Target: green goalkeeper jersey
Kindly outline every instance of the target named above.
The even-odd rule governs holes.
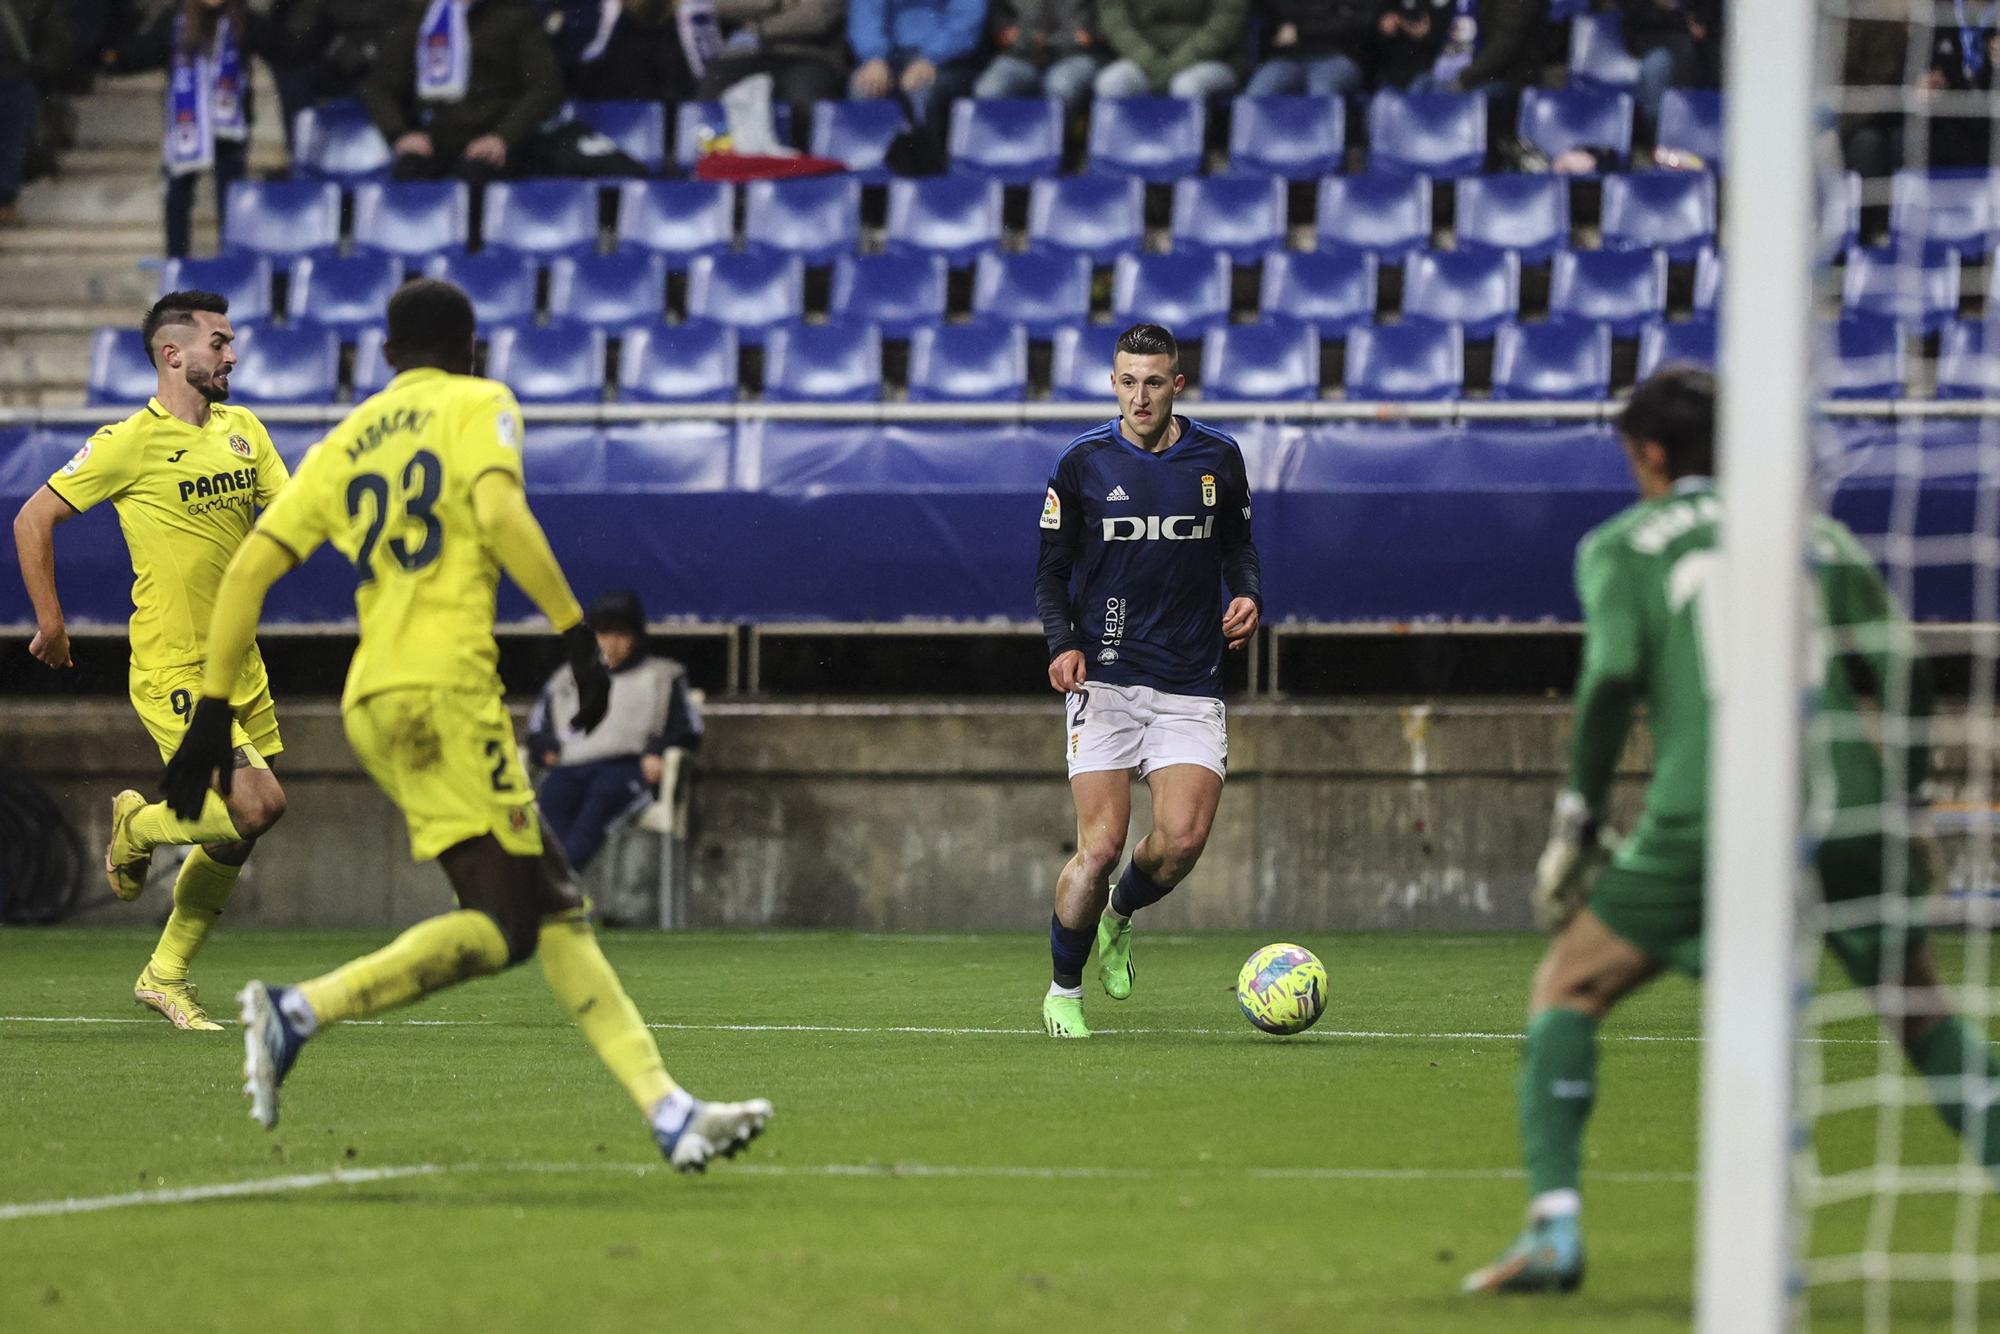
[[[1576,696],[1569,785],[1600,812],[1639,701],[1644,701],[1656,756],[1641,819],[1614,859],[1621,868],[1699,884],[1703,871],[1708,780],[1709,695],[1719,614],[1720,558],[1716,533],[1722,507],[1708,478],[1683,478],[1669,495],[1634,505],[1589,533],[1579,545],[1575,578],[1587,625],[1584,655]],[[1814,653],[1821,686],[1818,717],[1812,726],[1808,787],[1814,806],[1829,816],[1820,829],[1829,840],[1880,832],[1879,806],[1885,790],[1896,784],[1913,793],[1924,778],[1928,755],[1920,743],[1906,746],[1904,763],[1890,765],[1863,725],[1856,703],[1863,685],[1915,720],[1927,717],[1931,708],[1929,672],[1876,568],[1850,532],[1837,521],[1822,517],[1815,526],[1813,560],[1819,586]]]

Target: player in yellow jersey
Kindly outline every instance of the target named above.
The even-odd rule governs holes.
[[[576,726],[587,731],[604,717],[610,683],[592,632],[524,497],[520,409],[504,384],[471,376],[474,312],[463,292],[448,283],[417,279],[389,302],[386,355],[399,374],[309,452],[288,489],[262,518],[225,574],[210,632],[211,653],[187,735],[168,765],[162,788],[176,809],[198,807],[211,781],[229,787],[230,700],[268,588],[328,539],[357,566],[360,639],[341,700],[346,732],[357,756],[406,817],[414,857],[441,860],[461,908],[412,927],[384,949],[293,988],[251,982],[241,994],[251,1115],[267,1128],[277,1123],[277,1091],[305,1042],[333,1023],[376,1015],[473,977],[496,973],[538,954],[551,990],[647,1118],[661,1151],[682,1171],[700,1171],[713,1155],[730,1156],[760,1133],[771,1113],[770,1102],[699,1103],[669,1078],[654,1040],[599,949],[580,893],[558,845],[545,842],[501,692],[493,630],[497,584],[503,568],[561,632],[580,691]]]
[[[69,638],[56,588],[53,531],[57,525],[105,500],[116,509],[134,571],[129,697],[164,758],[179,744],[200,687],[210,616],[223,571],[252,528],[255,508],[269,505],[287,482],[287,471],[262,424],[247,409],[226,403],[235,356],[226,299],[213,293],[183,290],[163,296],[143,318],[142,335],[159,377],[156,395],[140,413],[99,430],[22,507],[13,524],[20,568],[39,623],[29,651],[51,669],[71,666]],[[198,1003],[188,968],[228,900],[255,841],[283,815],[286,797],[267,763],[283,749],[263,662],[253,641],[236,648],[228,736],[238,773],[223,795],[208,793],[183,817],[129,789],[115,796],[105,870],[112,889],[123,901],[136,899],[144,887],[153,849],[162,845],[195,845],[177,876],[170,919],[134,987],[135,998],[185,1030],[219,1030]]]

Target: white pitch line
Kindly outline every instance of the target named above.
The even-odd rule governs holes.
[[[335,1169],[327,1172],[262,1178],[184,1188],[143,1191],[92,1197],[75,1197],[0,1206],[0,1221],[86,1213],[140,1206],[190,1203],[214,1199],[270,1194],[438,1174],[446,1169],[430,1163],[395,1167],[356,1169]]]

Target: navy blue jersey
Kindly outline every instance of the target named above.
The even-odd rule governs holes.
[[[1256,552],[1251,540],[1251,499],[1241,449],[1231,437],[1183,416],[1181,439],[1161,453],[1149,453],[1125,439],[1117,419],[1078,436],[1062,454],[1049,481],[1041,519],[1043,554],[1036,585],[1052,657],[1072,648],[1085,652],[1091,681],[1146,686],[1177,694],[1219,696],[1224,578],[1234,594],[1261,598]]]

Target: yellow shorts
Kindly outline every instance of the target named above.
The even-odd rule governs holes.
[[[128,677],[129,697],[142,722],[158,746],[163,760],[170,759],[181,743],[195,701],[200,698],[203,670],[201,663],[149,670],[131,667]],[[232,699],[232,745],[245,751],[253,767],[268,768],[267,760],[283,751],[266,669],[258,651],[253,647],[247,656]]]
[[[542,845],[534,793],[522,768],[511,719],[498,693],[434,688],[384,690],[352,703],[342,715],[351,746],[365,768],[406,817],[413,856],[419,861],[429,860],[461,842],[490,833],[509,854],[539,857]]]

